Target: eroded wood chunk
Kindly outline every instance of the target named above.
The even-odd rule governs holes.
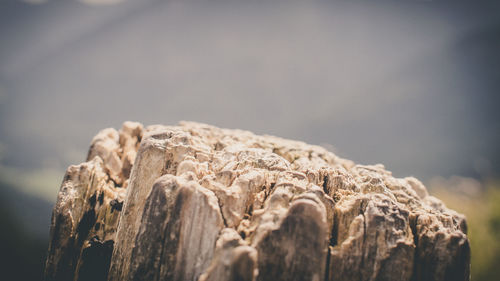
[[[132,161],[142,136],[142,124],[127,121],[119,132],[113,129],[102,130],[92,141],[88,155],[88,161],[79,165],[68,167],[53,212],[52,218],[50,239],[45,271],[45,280],[107,280],[108,274],[121,207],[125,199],[125,187],[128,180],[122,173],[123,162]]]
[[[255,280],[258,272],[257,267],[257,252],[254,248],[249,246],[233,228],[224,228],[221,232],[216,245],[215,255],[211,263],[211,265],[199,279],[201,281],[226,281],[233,280],[250,281]]]
[[[319,200],[315,200],[309,197],[300,198],[293,201],[290,206],[284,218],[279,224],[277,229],[269,231],[255,244],[258,251],[258,267],[259,271],[258,280],[322,280],[324,276],[324,272],[328,241],[327,233],[326,214],[325,208]]]
[[[394,178],[382,165],[362,166],[337,156],[321,147],[270,136],[258,136],[246,131],[222,129],[202,124],[185,122],[177,126],[154,125],[144,128],[140,123],[126,122],[120,131],[105,129],[94,138],[86,162],[69,168],[62,185],[53,214],[50,243],[45,276],[47,280],[256,280],[469,280],[470,252],[465,217],[447,208],[438,199],[428,195],[425,187],[415,178]]]
[[[170,175],[165,175],[157,180],[153,187],[152,191],[146,202],[134,248],[132,251],[130,273],[125,274],[131,280],[196,280],[208,266],[213,256],[215,242],[223,225],[222,219],[216,197],[212,192],[201,187],[197,182]]]

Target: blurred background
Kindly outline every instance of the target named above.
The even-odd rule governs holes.
[[[58,0],[1,0],[0,8],[0,271],[11,280],[40,280],[47,246],[51,212],[66,166],[83,162],[91,139],[101,129],[109,127],[119,128],[124,120],[132,120],[147,124],[174,124],[181,120],[199,121],[222,127],[247,129],[260,134],[270,134],[322,145],[341,156],[363,164],[383,163],[396,177],[415,176],[450,207],[467,214],[472,248],[472,280],[496,280],[500,274],[500,77],[500,1],[262,1]]]

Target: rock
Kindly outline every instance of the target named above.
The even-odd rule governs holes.
[[[415,178],[395,179],[382,165],[364,166],[339,157],[321,147],[270,136],[258,136],[246,131],[222,129],[198,123],[184,122],[177,126],[154,125],[144,128],[140,123],[126,122],[120,130],[104,129],[92,140],[87,162],[69,168],[64,179],[53,214],[50,243],[45,274],[47,280],[273,280],[469,280],[470,252],[464,216],[446,208],[439,199],[430,196],[424,186]]]

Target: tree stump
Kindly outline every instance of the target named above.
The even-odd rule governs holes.
[[[339,157],[321,147],[271,136],[259,136],[246,131],[222,129],[198,123],[184,122],[177,126],[151,126],[144,128],[140,123],[126,122],[120,130],[104,129],[92,141],[86,163],[69,167],[64,178],[52,216],[51,235],[44,279],[66,281],[197,280],[201,281],[248,280],[398,280],[469,280],[470,251],[465,218],[428,194],[425,187],[415,178],[394,178],[382,165],[364,166]]]

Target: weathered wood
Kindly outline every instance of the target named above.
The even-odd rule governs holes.
[[[127,163],[134,161],[135,154],[142,135],[142,125],[138,123],[126,122],[118,133],[115,129],[103,129],[92,141],[86,162],[76,166],[70,166],[66,172],[52,216],[51,237],[46,263],[45,280],[107,280],[108,271],[115,238],[115,234],[125,196],[128,179],[124,176],[129,168]]]
[[[112,129],[103,130],[93,139],[86,163],[68,168],[53,214],[50,243],[45,274],[46,280],[198,280],[202,281],[231,280],[469,280],[470,252],[464,216],[446,208],[438,199],[428,195],[424,186],[414,178],[395,179],[382,165],[362,166],[341,158],[320,147],[269,136],[258,136],[246,131],[221,129],[197,123],[182,123],[178,126],[152,126],[145,128],[138,123],[126,122],[119,132]]]

